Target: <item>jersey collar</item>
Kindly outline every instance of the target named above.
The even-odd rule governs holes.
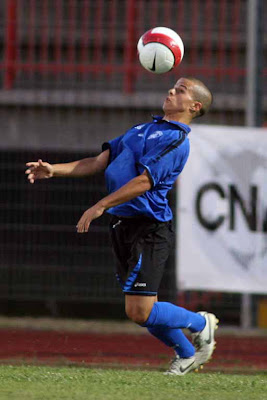
[[[156,116],[152,115],[153,121],[154,122],[166,122],[177,126],[181,129],[183,130],[188,134],[191,130],[191,128],[187,125],[183,123],[175,121],[169,120],[171,121],[165,120],[164,121],[162,116]]]

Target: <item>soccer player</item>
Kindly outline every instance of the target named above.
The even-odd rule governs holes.
[[[87,233],[91,222],[102,215],[106,210],[111,216],[110,229],[113,248],[117,261],[117,278],[120,283],[125,296],[125,308],[127,316],[136,323],[147,328],[149,332],[175,351],[175,357],[167,373],[171,375],[183,375],[203,365],[210,358],[215,346],[214,334],[218,321],[213,314],[206,312],[194,313],[171,303],[158,301],[157,294],[166,261],[173,245],[172,214],[166,196],[184,167],[189,155],[189,125],[194,118],[204,115],[208,110],[212,101],[212,96],[209,90],[201,81],[191,78],[180,78],[169,91],[163,105],[164,117],[154,117],[152,122],[139,124],[131,128],[123,135],[103,144],[101,153],[97,156],[63,164],[50,164],[41,160],[27,163],[26,173],[31,184],[38,179],[57,177],[75,177],[88,176],[104,170],[106,183],[109,194],[84,212],[77,225],[77,233]],[[186,327],[192,334],[192,343],[186,337],[182,331]]]

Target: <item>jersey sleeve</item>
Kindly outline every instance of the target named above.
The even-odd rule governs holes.
[[[187,160],[189,153],[189,145],[188,141],[184,143],[186,139],[186,134],[182,131],[178,139],[172,139],[160,143],[149,151],[141,158],[140,158],[138,167],[140,173],[145,169],[147,170],[153,182],[153,187],[160,183],[164,183],[164,182],[171,174],[178,176],[181,172]]]
[[[124,135],[122,135],[118,137],[102,144],[102,152],[108,149],[110,150],[109,163],[110,164],[117,156],[119,152],[119,147],[121,143],[122,139]]]

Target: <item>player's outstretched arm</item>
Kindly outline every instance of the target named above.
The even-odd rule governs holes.
[[[131,180],[126,184],[116,191],[112,193],[105,197],[93,206],[84,212],[77,225],[77,233],[83,233],[88,231],[91,221],[101,216],[104,212],[106,210],[117,205],[124,203],[143,194],[147,191],[151,189],[152,185],[151,179],[146,169],[142,174],[136,177]]]
[[[45,179],[53,177],[83,177],[95,174],[102,171],[107,168],[109,157],[109,150],[106,150],[95,157],[91,157],[68,163],[56,164],[50,164],[39,159],[37,162],[29,162],[25,165],[28,167],[25,172],[28,176],[29,183],[34,183],[38,179]]]

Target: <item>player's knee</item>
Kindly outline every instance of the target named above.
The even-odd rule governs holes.
[[[126,314],[130,320],[131,319],[134,322],[140,325],[144,324],[147,320],[149,316],[151,310],[146,308],[140,307],[135,307],[129,306],[131,307],[126,307]]]

